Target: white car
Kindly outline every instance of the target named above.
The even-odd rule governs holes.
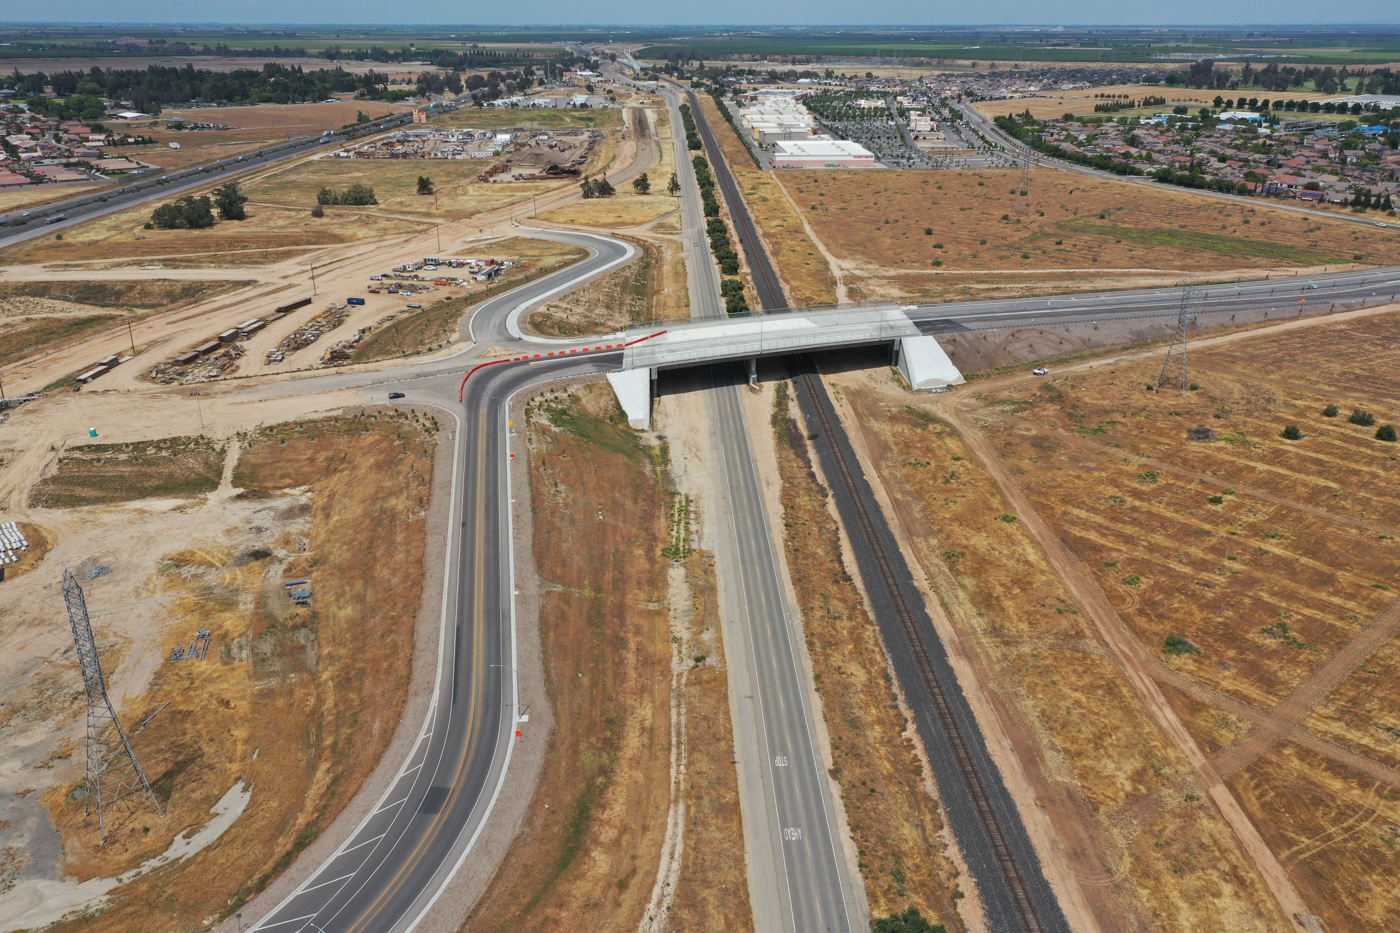
[[[1033,375],[1040,376],[1046,375],[1049,373],[1049,369],[1045,367],[1040,367],[1033,370]]]
[[[1389,226],[1385,223],[1381,222],[1375,222],[1375,226],[1382,228],[1386,228]]]

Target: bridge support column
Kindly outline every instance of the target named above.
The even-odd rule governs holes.
[[[896,343],[896,365],[913,391],[945,391],[951,387],[965,382],[961,373],[932,336],[921,335],[901,338]]]
[[[757,358],[750,358],[747,362],[749,385],[756,388],[758,386],[757,377]]]
[[[646,431],[651,429],[651,405],[656,377],[656,370],[652,368],[640,368],[609,373],[607,377],[626,416],[630,425],[636,429]]]

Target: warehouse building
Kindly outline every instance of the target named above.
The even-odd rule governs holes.
[[[857,143],[843,140],[810,140],[775,141],[772,157],[773,168],[813,169],[856,168],[874,168],[877,164],[874,153]]]

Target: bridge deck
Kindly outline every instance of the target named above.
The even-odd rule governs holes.
[[[860,308],[677,322],[630,326],[629,340],[662,329],[666,332],[628,347],[624,353],[623,369],[666,369],[728,361],[888,342],[920,335],[920,330],[899,308]]]

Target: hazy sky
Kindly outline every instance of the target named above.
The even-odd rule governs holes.
[[[1124,3],[1119,0],[984,0],[978,3],[955,3],[924,0],[878,0],[874,3],[845,0],[712,0],[704,3],[619,0],[466,3],[443,0],[420,0],[411,4],[364,0],[151,0],[115,5],[106,0],[54,0],[37,6],[11,7],[0,20],[15,22],[11,17],[22,9],[28,22],[151,23],[453,25],[550,25],[583,22],[620,25],[771,25],[969,25],[984,24],[1089,25],[1268,25],[1388,23],[1400,25],[1400,9],[1394,0],[1355,0],[1329,10],[1310,0],[1237,0],[1181,0],[1171,3]]]

